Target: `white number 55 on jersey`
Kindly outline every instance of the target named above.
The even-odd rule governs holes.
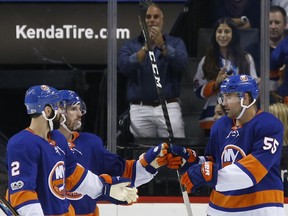
[[[272,138],[266,137],[264,139],[264,144],[263,149],[266,150],[270,150],[271,148],[271,153],[274,154],[277,150],[278,145],[279,147],[279,143],[276,139]]]

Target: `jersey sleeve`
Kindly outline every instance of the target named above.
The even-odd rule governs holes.
[[[288,37],[286,36],[278,45],[272,52],[270,58],[270,70],[275,71],[273,70],[277,70],[285,64],[287,64],[288,62],[288,51],[287,47],[288,43]]]
[[[205,57],[203,57],[199,63],[198,66],[197,71],[194,77],[194,91],[196,95],[197,96],[202,99],[205,99],[211,96],[216,94],[213,90],[213,88],[215,81],[209,81],[204,77],[204,73],[202,68],[205,60]]]
[[[25,140],[17,137],[18,138],[13,138],[8,142],[7,149],[7,156],[6,154],[8,173],[8,188],[9,200],[12,205],[16,210],[24,206],[31,204],[39,204],[37,193],[35,191],[37,184],[36,179],[38,167],[39,153],[39,149],[32,144],[31,140],[27,138]]]
[[[268,118],[266,122],[270,122],[264,125],[258,125],[261,127],[254,129],[256,134],[254,143],[252,153],[246,157],[236,163],[239,167],[243,169],[246,173],[250,175],[253,182],[258,183],[267,173],[274,165],[280,163],[281,154],[282,150],[283,137],[284,129],[282,123],[278,119],[274,118]]]
[[[93,149],[93,158],[90,160],[94,160],[94,164],[91,164],[89,170],[97,174],[104,174],[102,173],[108,174],[111,176],[120,176],[124,178],[130,178],[132,185],[139,186],[145,183],[150,181],[154,176],[147,172],[141,165],[138,161],[134,160],[127,160],[122,158],[117,154],[115,154],[109,151],[103,146],[103,142],[101,138],[95,135],[87,134],[86,132],[86,138],[91,141],[86,143],[90,143],[89,149]]]

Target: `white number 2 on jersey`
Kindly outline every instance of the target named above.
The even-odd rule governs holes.
[[[20,173],[19,168],[20,167],[20,163],[17,161],[15,161],[11,163],[11,175],[14,176],[21,174]]]
[[[279,143],[276,139],[272,138],[266,137],[264,139],[264,144],[263,149],[266,150],[270,150],[271,148],[271,153],[274,154],[277,150],[278,145],[279,147]]]

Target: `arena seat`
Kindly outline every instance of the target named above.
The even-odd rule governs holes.
[[[205,138],[204,134],[202,130],[199,126],[199,122],[198,121],[203,107],[205,103],[205,100],[203,100],[197,97],[194,92],[193,81],[195,73],[196,74],[199,62],[200,62],[201,58],[197,58],[191,57],[193,58],[189,58],[189,61],[187,69],[185,71],[182,75],[181,87],[180,102],[181,102],[182,114],[185,125],[185,134],[187,139],[192,138],[201,140],[202,143],[205,142]]]

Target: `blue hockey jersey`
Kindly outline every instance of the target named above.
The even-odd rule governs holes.
[[[236,127],[233,120],[225,116],[219,119],[212,128],[210,140],[207,145],[205,155],[212,157],[218,168],[218,176],[217,183],[210,196],[210,201],[207,213],[210,215],[238,215],[252,215],[252,211],[256,215],[284,215],[284,210],[283,206],[284,200],[283,185],[280,174],[280,162],[282,147],[284,129],[282,123],[270,113],[263,112],[259,112],[254,118],[240,127]]]
[[[88,169],[97,175],[105,173],[114,176],[121,176],[126,178],[130,178],[134,183],[135,179],[136,165],[136,160],[125,160],[116,154],[114,154],[109,151],[103,146],[103,142],[101,138],[94,134],[82,132],[73,132],[73,140],[69,141],[70,147],[76,157],[78,162],[86,169]],[[93,199],[86,195],[82,196],[81,194],[69,193],[68,192],[67,196],[74,208],[77,215],[99,215],[96,205],[97,200]]]
[[[66,190],[73,190],[78,187],[85,177],[87,172],[83,167],[77,164],[75,156],[71,151],[64,136],[59,131],[53,131],[49,133],[49,140],[47,141],[41,137],[33,133],[33,131],[26,129],[13,136],[9,141],[7,147],[8,186],[8,197],[11,204],[16,210],[24,206],[35,203],[40,203],[44,214],[47,215],[74,215],[74,210],[66,196]]]

